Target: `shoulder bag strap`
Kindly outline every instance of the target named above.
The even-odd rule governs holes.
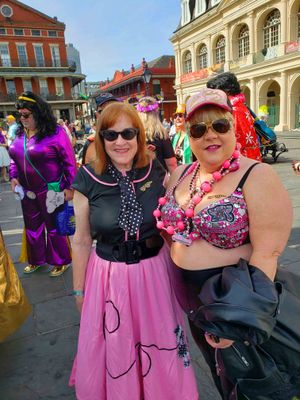
[[[42,179],[42,180],[48,184],[47,180],[43,177],[43,175],[39,172],[30,159],[27,151],[26,138],[26,133],[24,133],[24,151],[25,157],[31,166],[35,171]],[[58,182],[59,183],[61,182],[63,174],[62,174]]]

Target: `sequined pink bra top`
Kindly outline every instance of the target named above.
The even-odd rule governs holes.
[[[249,222],[246,202],[242,190],[244,184],[249,174],[256,163],[251,166],[246,172],[242,178],[234,192],[228,196],[210,204],[206,207],[200,210],[192,219],[191,223],[193,231],[199,233],[200,239],[204,239],[211,244],[219,248],[228,249],[238,247],[249,242]],[[177,203],[174,196],[175,188],[173,193],[167,197],[167,202],[161,209],[161,217],[165,224],[175,227],[179,216],[185,221],[186,217],[184,211]]]

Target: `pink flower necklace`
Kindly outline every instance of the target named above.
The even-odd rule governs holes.
[[[213,183],[220,181],[226,174],[239,170],[239,165],[240,151],[236,148],[229,159],[224,161],[220,169],[212,173],[212,177],[209,181],[205,181],[197,188],[197,177],[200,170],[200,162],[194,162],[176,183],[169,189],[164,197],[159,198],[158,203],[158,207],[154,210],[153,214],[156,219],[156,225],[158,229],[162,229],[172,236],[172,240],[182,243],[188,246],[201,235],[197,232],[193,231],[193,227],[192,220],[194,216],[194,210],[197,204],[199,204],[206,194],[212,191]],[[176,222],[174,225],[168,225],[163,221],[161,209],[165,205],[177,186],[192,172],[192,175],[189,187],[189,199],[186,210],[182,213],[176,213]]]

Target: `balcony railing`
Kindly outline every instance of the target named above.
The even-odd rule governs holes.
[[[231,70],[239,68],[246,66],[248,66],[252,64],[253,58],[251,54],[246,55],[246,56],[235,59],[229,61],[229,69]]]
[[[74,63],[70,63],[67,61],[61,61],[57,59],[53,60],[29,59],[28,60],[22,59],[21,60],[17,59],[4,59],[0,57],[0,68],[16,68],[14,67],[21,68],[63,68],[68,67],[71,72],[75,72],[76,70],[76,64]]]
[[[65,101],[78,100],[82,100],[79,95],[70,95],[62,94],[64,95],[46,94],[40,94],[40,95],[44,100],[49,101]],[[14,93],[10,93],[12,94],[5,94],[7,95],[0,94],[0,103],[7,102],[12,103],[16,102],[18,95]]]
[[[265,48],[258,52],[254,54],[253,55],[253,64],[256,64],[265,61],[271,60],[282,56],[286,53],[286,49],[284,44],[279,44],[279,45],[267,48]]]

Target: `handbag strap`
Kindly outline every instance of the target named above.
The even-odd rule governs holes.
[[[246,106],[249,111],[251,115],[254,119],[254,120],[258,119],[257,116],[249,106]]]
[[[31,166],[35,171],[42,179],[44,182],[48,184],[47,180],[43,177],[43,176],[34,165],[30,159],[27,150],[27,146],[26,133],[24,133],[24,153],[25,157]],[[62,174],[58,182],[60,183],[62,179],[63,174]]]

